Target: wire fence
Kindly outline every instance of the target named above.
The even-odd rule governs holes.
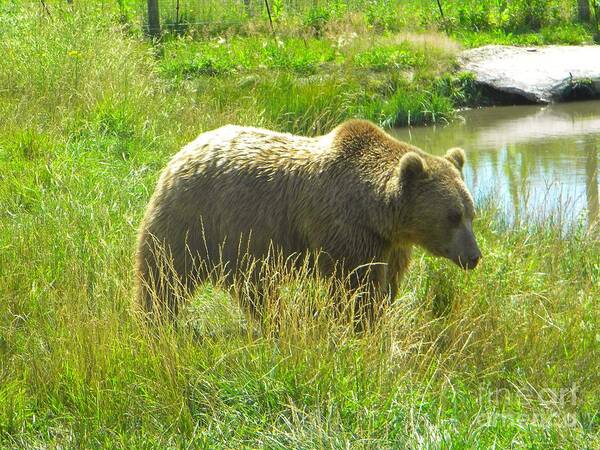
[[[264,0],[224,0],[220,1],[206,0],[163,0],[159,2],[162,25],[169,28],[210,25],[229,25],[240,24],[246,22],[252,18],[257,19],[268,19],[268,12]]]
[[[53,7],[62,7],[116,11],[127,21],[141,22],[145,29],[155,35],[161,28],[165,31],[178,31],[195,30],[208,33],[237,28],[243,32],[245,25],[259,29],[271,26],[277,32],[287,28],[312,31],[323,29],[325,24],[336,24],[335,18],[349,18],[348,14],[357,13],[356,17],[362,16],[362,20],[375,29],[394,30],[418,25],[422,28],[430,25],[446,27],[458,26],[468,30],[494,29],[500,26],[511,32],[529,28],[538,29],[543,25],[572,21],[577,3],[573,0],[365,0],[92,0],[38,0],[38,4],[49,14]],[[149,24],[148,5],[154,2],[157,6],[160,18],[159,26]]]
[[[39,5],[43,13],[51,16],[53,11],[66,9],[83,11],[90,10],[117,13],[124,22],[141,22],[143,29],[153,35],[158,35],[161,31],[178,31],[195,30],[209,32],[240,28],[250,23],[257,28],[270,26],[275,31],[284,27],[299,25],[308,30],[321,28],[332,19],[345,17],[347,13],[359,12],[376,22],[380,17],[389,22],[402,11],[422,12],[432,8],[437,0],[92,0],[38,0],[33,2]],[[451,0],[455,2],[476,2],[480,0]],[[415,16],[408,14],[411,21]]]
[[[358,9],[366,4],[369,0],[337,0],[331,1],[323,0],[194,0],[160,0],[159,5],[162,15],[168,20],[180,20],[204,18],[208,20],[220,17],[243,19],[254,17],[267,17],[269,10],[273,16],[284,15],[299,15],[312,9],[325,8],[329,10],[339,9],[350,10]],[[398,0],[370,0],[371,3],[377,2],[389,4],[398,3]]]
[[[242,24],[252,20],[277,21],[282,18],[315,16],[315,20],[319,20],[318,14],[328,15],[353,11],[360,11],[369,6],[377,4],[382,8],[393,8],[402,3],[420,3],[428,0],[267,0],[158,0],[162,25],[167,28],[172,28],[209,25],[227,25]]]
[[[326,21],[336,16],[340,17],[349,12],[358,11],[364,12],[378,8],[388,14],[398,11],[398,7],[403,8],[418,5],[422,6],[436,0],[157,0],[161,29],[168,30],[202,29],[206,27],[212,30],[220,28],[224,29],[253,22],[269,26],[270,21],[276,25],[293,22]],[[145,29],[149,32],[148,0],[37,0],[31,3],[37,4],[45,15],[52,15],[54,11],[65,9],[92,10],[118,14],[124,19],[141,21]]]

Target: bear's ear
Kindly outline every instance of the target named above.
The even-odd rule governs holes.
[[[444,157],[452,163],[452,164],[456,166],[458,170],[462,172],[463,167],[466,159],[464,150],[460,148],[456,147],[457,148],[452,148],[447,151]]]
[[[413,179],[422,175],[425,171],[425,164],[422,158],[415,152],[411,151],[403,155],[400,161],[400,168],[399,166],[400,178],[402,180],[406,180]]]

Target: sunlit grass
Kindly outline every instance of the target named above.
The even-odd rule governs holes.
[[[230,122],[271,127],[294,132],[320,133],[367,109],[380,120],[407,109],[378,105],[358,79],[332,76],[298,77],[286,70],[264,76],[250,73],[231,80],[212,77],[177,80],[164,76],[151,47],[102,16],[60,16],[55,9],[52,21],[37,10],[0,12],[0,293],[0,447],[228,447],[345,447],[459,446],[599,447],[599,402],[600,250],[598,228],[576,227],[566,234],[560,221],[511,227],[491,204],[480,202],[480,216],[475,226],[484,256],[481,267],[468,274],[418,251],[394,305],[386,310],[377,327],[364,335],[355,335],[351,322],[333,314],[332,298],[324,295],[330,280],[314,280],[307,274],[278,273],[269,302],[278,305],[278,320],[250,323],[220,282],[200,286],[180,318],[181,327],[147,327],[133,308],[133,255],[137,228],[159,171],[170,155],[200,132]],[[369,80],[384,91],[407,81]],[[420,102],[435,101],[424,92],[418,92]],[[385,102],[402,102],[401,94],[393,94]]]
[[[598,239],[583,229],[565,237],[559,228],[513,229],[496,223],[494,212],[485,208],[476,228],[485,258],[480,269],[466,274],[443,262],[418,254],[399,295],[372,332],[357,337],[350,322],[332,313],[331,299],[302,273],[289,277],[280,271],[275,274],[270,303],[278,305],[277,333],[270,332],[272,321],[250,324],[220,283],[201,286],[183,315],[178,330],[146,328],[133,311],[131,253],[134,227],[106,213],[111,191],[123,189],[122,176],[114,174],[94,190],[104,194],[99,198],[83,198],[89,214],[65,192],[45,197],[41,203],[50,214],[31,222],[23,212],[3,232],[17,237],[7,246],[3,238],[1,420],[4,441],[18,446],[52,442],[93,446],[94,442],[159,445],[222,441],[234,445],[258,445],[266,438],[281,446],[314,445],[318,442],[343,443],[365,438],[375,447],[422,440],[436,446],[447,432],[469,445],[479,442],[508,444],[525,440],[537,445],[577,445],[596,438],[598,330]],[[87,187],[68,175],[64,188],[77,196]],[[576,401],[551,397],[562,389],[575,389]]]

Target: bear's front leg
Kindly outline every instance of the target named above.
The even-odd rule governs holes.
[[[411,247],[400,247],[393,250],[389,259],[387,267],[386,280],[386,284],[388,291],[390,304],[395,300],[398,294],[398,287],[409,265],[412,251]]]
[[[349,276],[349,288],[350,298],[354,299],[354,327],[357,332],[362,332],[374,325],[381,314],[383,309],[389,302],[389,295],[386,280],[387,264],[380,262],[374,262],[356,268]]]
[[[374,323],[386,298],[389,294],[387,280],[388,262],[390,254],[388,244],[376,235],[364,230],[344,226],[338,223],[338,227],[331,227],[329,236],[320,244],[319,270],[323,276],[335,276],[344,286],[343,298],[336,299],[340,302],[340,311],[345,310],[348,303],[352,301],[355,329],[360,332],[365,330]]]

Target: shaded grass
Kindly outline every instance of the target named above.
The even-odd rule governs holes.
[[[288,278],[274,299],[289,319],[278,339],[256,334],[220,285],[204,285],[191,302],[180,330],[149,330],[139,324],[131,309],[133,251],[136,229],[159,171],[171,154],[201,131],[229,122],[267,126],[290,131],[320,133],[352,114],[384,121],[404,111],[436,111],[427,102],[443,102],[463,92],[460,79],[434,80],[439,99],[421,87],[410,98],[401,94],[415,86],[406,77],[348,74],[344,62],[330,72],[299,77],[285,67],[275,73],[235,70],[236,77],[165,77],[151,47],[114,24],[112,17],[55,14],[53,19],[19,8],[0,15],[0,274],[0,445],[8,447],[163,447],[167,446],[334,447],[464,446],[597,447],[599,443],[598,345],[600,281],[598,233],[576,227],[567,235],[559,225],[508,227],[491,204],[482,203],[476,229],[485,258],[480,269],[467,274],[418,252],[398,298],[375,331],[357,338],[346,325],[306,312],[305,302],[329,302],[307,283],[301,285]],[[425,72],[438,71],[433,62]]]

